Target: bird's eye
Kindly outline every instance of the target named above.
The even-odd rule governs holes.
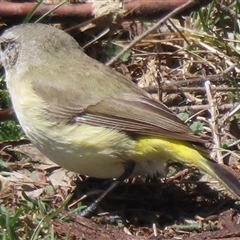
[[[19,46],[19,44],[13,41],[0,41],[0,55],[2,63],[6,69],[7,68],[12,67],[16,62],[18,58]]]
[[[0,45],[0,47],[1,51],[5,51],[8,45],[8,43],[6,42],[2,42]]]

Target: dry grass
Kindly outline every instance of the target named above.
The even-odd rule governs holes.
[[[217,229],[221,229],[209,234],[217,239],[226,236],[224,229],[231,229],[228,236],[238,235],[236,222],[239,221],[238,203],[229,197],[211,180],[204,178],[199,181],[200,174],[196,170],[180,168],[180,172],[175,172],[180,166],[170,166],[171,174],[164,179],[154,179],[142,178],[130,179],[109,195],[101,204],[96,214],[89,222],[73,214],[81,209],[83,204],[90,204],[100,191],[105,189],[108,183],[59,170],[31,148],[20,146],[13,151],[6,147],[2,150],[0,206],[0,238],[5,239],[73,239],[102,239],[147,239],[156,235],[156,239],[168,239],[175,237],[186,239],[194,233]],[[226,163],[239,169],[239,116],[238,112],[239,90],[239,55],[240,31],[239,16],[240,2],[219,0],[190,15],[169,20],[130,49],[114,64],[114,68],[128,77],[168,106],[196,132],[211,138],[209,145],[212,155],[217,161]],[[104,27],[90,24],[81,27],[82,33],[75,29],[70,31],[89,55],[105,63],[137,37],[154,25],[156,21],[137,20]],[[72,23],[61,25],[66,29],[76,25]],[[8,136],[10,130],[6,133],[4,124],[1,129]],[[133,235],[121,235],[124,231]],[[206,237],[206,235],[198,235],[198,239]],[[120,230],[110,227],[109,225],[117,226]],[[22,145],[18,141],[13,145]],[[68,214],[62,210],[67,208]],[[12,131],[16,132],[15,124]],[[210,182],[211,188],[205,182]],[[9,139],[5,139],[4,146]],[[229,211],[230,207],[236,210]],[[19,132],[15,136],[19,138]],[[31,159],[24,154],[30,155]],[[225,214],[219,215],[226,210]],[[89,194],[83,198],[84,194]]]

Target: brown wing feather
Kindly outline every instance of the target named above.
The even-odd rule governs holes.
[[[146,92],[142,90],[122,75],[102,65],[98,62],[90,58],[80,51],[72,53],[76,57],[68,56],[64,56],[65,69],[71,69],[71,65],[78,65],[82,67],[77,71],[68,72],[59,65],[53,65],[50,73],[42,71],[31,77],[36,81],[33,85],[36,93],[48,103],[48,112],[51,117],[71,123],[88,124],[116,129],[122,131],[139,134],[144,134],[187,141],[198,142],[205,142],[198,136],[194,135],[194,133],[163,104],[151,98]],[[57,79],[55,72],[59,73]],[[40,84],[43,80],[46,84]],[[40,75],[42,79],[38,79]],[[64,61],[60,58],[59,61]],[[86,69],[91,68],[89,71]]]
[[[164,105],[152,99],[145,96],[137,95],[129,97],[129,94],[125,94],[119,99],[117,98],[105,99],[94,105],[91,105],[85,109],[83,113],[75,117],[76,122],[80,124],[85,123],[97,126],[102,126],[128,132],[162,137],[195,142],[206,142],[191,131],[187,125],[178,118]]]

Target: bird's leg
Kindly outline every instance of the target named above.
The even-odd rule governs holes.
[[[124,170],[123,174],[114,181],[112,183],[109,188],[102,193],[94,202],[85,209],[84,210],[80,212],[80,216],[84,216],[85,217],[91,215],[96,209],[98,205],[106,195],[110,192],[117,186],[121,183],[127,178],[129,178],[131,174],[132,174],[135,167],[135,162],[133,161],[128,161],[124,163]]]

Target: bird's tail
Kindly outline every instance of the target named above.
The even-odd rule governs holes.
[[[238,198],[240,199],[240,176],[232,169],[228,165],[219,164],[209,158],[207,154],[190,143],[185,142],[171,139],[162,138],[158,138],[140,137],[137,142],[136,152],[141,154],[143,157],[141,161],[146,161],[146,158],[149,159],[155,163],[159,163],[159,161],[168,160],[176,161],[188,165],[195,166],[202,170],[218,181],[232,193]]]
[[[235,196],[239,199],[240,199],[240,176],[232,169],[228,166],[223,164],[219,164],[211,160],[203,159],[205,160],[201,161],[201,166],[199,166],[200,168],[211,176],[218,181],[225,187]]]

